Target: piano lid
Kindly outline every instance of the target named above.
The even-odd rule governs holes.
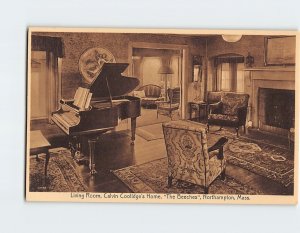
[[[90,90],[93,94],[93,98],[97,97],[100,98],[105,98],[121,96],[126,94],[132,91],[139,85],[139,81],[137,78],[129,77],[122,76],[121,74],[125,71],[129,64],[127,63],[104,63],[99,74],[93,81],[90,85]]]

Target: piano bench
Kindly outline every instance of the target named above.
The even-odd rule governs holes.
[[[43,189],[46,189],[47,187],[46,183],[47,181],[47,168],[49,161],[50,158],[49,149],[52,146],[44,136],[40,130],[36,130],[34,131],[30,131],[30,155],[36,155],[37,161],[38,159],[38,155],[44,153],[46,154],[45,166],[44,173],[44,186],[39,188]]]

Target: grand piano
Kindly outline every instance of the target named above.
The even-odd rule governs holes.
[[[134,144],[136,124],[136,118],[141,115],[140,98],[125,95],[134,90],[139,84],[139,80],[136,78],[122,76],[123,71],[124,72],[128,65],[127,63],[105,63],[93,81],[85,86],[80,88],[85,90],[92,98],[83,106],[79,104],[77,91],[73,100],[61,100],[60,108],[56,111],[52,113],[52,120],[65,134],[69,136],[69,142],[71,153],[74,159],[78,159],[82,157],[80,151],[81,147],[79,138],[85,135],[88,139],[89,153],[89,158],[88,160],[91,174],[96,174],[95,163],[95,145],[98,140],[100,135],[115,128],[121,120],[131,118],[131,144]]]

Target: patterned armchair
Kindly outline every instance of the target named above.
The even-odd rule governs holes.
[[[189,121],[179,120],[177,121],[173,121],[163,124],[163,128],[164,136],[168,159],[168,186],[171,187],[173,178],[174,179],[182,180],[205,187],[203,192],[208,193],[210,184],[220,175],[223,180],[225,177],[226,159],[223,154],[223,148],[229,139],[223,137],[215,144],[212,147],[208,148],[207,143],[206,126],[200,123]]]
[[[156,101],[163,100],[163,97],[161,97],[161,87],[158,86],[153,84],[150,84],[143,86],[138,89],[135,91],[134,92],[134,96],[141,98],[141,106],[145,107],[146,108],[153,106],[157,107],[156,106]]]
[[[246,123],[247,110],[249,95],[247,94],[241,94],[230,92],[223,92],[221,96],[221,101],[214,104],[210,104],[209,108],[210,112],[208,116],[208,130],[210,125],[214,125],[234,127],[236,130],[237,136],[239,136],[239,127],[242,126],[244,127],[244,133],[246,129],[245,125]]]
[[[208,114],[210,111],[210,105],[213,104],[217,103],[221,101],[222,92],[220,91],[208,91],[207,96],[207,100],[206,100],[208,107]]]

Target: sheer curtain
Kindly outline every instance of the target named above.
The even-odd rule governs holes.
[[[51,113],[59,108],[59,101],[61,97],[60,93],[59,93],[61,82],[61,80],[59,80],[60,75],[59,74],[58,63],[58,59],[53,52],[47,52],[47,58],[46,63],[47,61],[48,79],[48,83],[50,88],[48,90],[48,107],[49,105],[48,112],[48,120],[50,123],[51,119]]]
[[[216,72],[217,78],[217,91],[221,91],[244,92],[244,73],[243,68],[244,70],[244,65],[245,64],[241,63],[229,62],[231,63],[222,63],[218,64],[217,69],[217,74]]]
[[[62,38],[58,37],[54,37],[42,36],[32,35],[31,40],[31,51],[45,51],[46,53],[47,85],[49,85],[48,90],[44,94],[48,102],[48,111],[47,109],[48,120],[50,123],[51,117],[51,113],[57,109],[59,105],[59,101],[61,97],[61,59],[64,55]]]
[[[244,91],[244,60],[245,60],[243,55],[232,53],[226,53],[228,54],[223,54],[213,57],[214,66],[216,71],[215,74],[215,89],[219,91],[245,92]]]

